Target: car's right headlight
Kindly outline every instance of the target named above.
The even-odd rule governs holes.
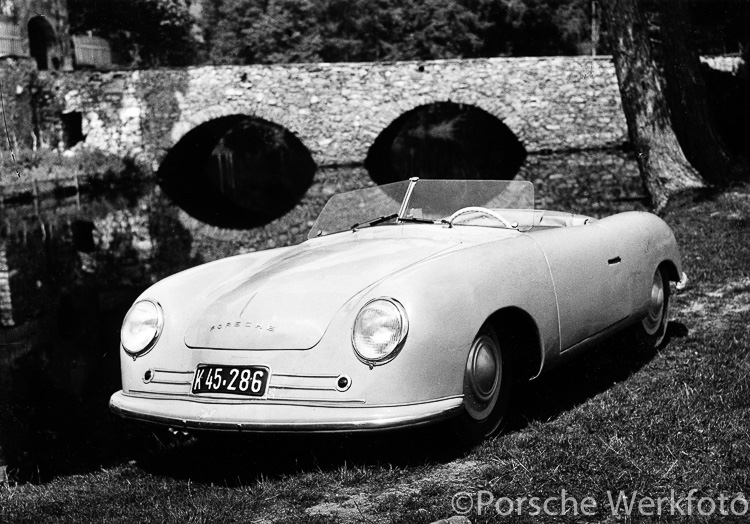
[[[164,318],[161,306],[157,302],[150,299],[137,301],[130,309],[124,319],[121,330],[121,343],[125,351],[134,358],[146,353],[155,345],[162,331],[164,323]]]
[[[363,306],[355,320],[352,335],[352,343],[359,358],[370,365],[381,364],[389,361],[395,357],[403,342],[408,331],[408,320],[403,306],[394,299],[384,297],[372,300]]]

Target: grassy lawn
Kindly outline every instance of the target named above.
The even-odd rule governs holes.
[[[475,505],[467,515],[473,523],[496,521],[496,508],[488,501],[500,498],[500,512],[521,507],[505,520],[521,522],[683,522],[747,521],[748,517],[720,514],[747,511],[750,490],[750,189],[744,186],[675,208],[665,217],[677,235],[690,281],[686,290],[674,296],[667,346],[657,352],[638,347],[632,338],[619,337],[533,383],[518,393],[519,422],[509,433],[474,448],[461,448],[442,426],[370,436],[332,436],[190,440],[149,455],[138,452],[138,441],[115,439],[111,445],[124,447],[114,458],[61,472],[49,481],[0,485],[0,522],[430,522],[456,514],[451,503],[456,493],[468,492]],[[621,490],[629,500],[636,497],[632,515],[613,514],[608,498],[617,499]],[[573,503],[568,499],[566,515],[560,515],[562,494],[575,499],[579,515],[573,514]],[[532,496],[540,506],[550,496],[549,515],[530,506]],[[652,507],[647,502],[663,497],[661,515]],[[672,497],[683,502],[675,508],[666,500]],[[477,496],[488,505],[477,512]],[[590,498],[584,515],[580,502]]]

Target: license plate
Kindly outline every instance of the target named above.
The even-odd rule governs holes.
[[[195,373],[192,386],[192,393],[196,394],[211,393],[225,393],[239,395],[260,397],[265,395],[270,371],[267,367],[257,366],[233,366],[199,365]]]

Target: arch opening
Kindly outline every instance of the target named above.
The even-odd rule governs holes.
[[[30,19],[28,23],[29,46],[30,54],[35,59],[38,70],[46,70],[50,69],[57,70],[61,67],[61,53],[58,39],[54,29],[45,16],[35,16]]]
[[[316,166],[309,151],[295,135],[283,127],[260,118],[243,115],[230,115],[209,121],[188,132],[170,151],[160,166],[157,175],[161,187],[175,203],[196,219],[214,226],[237,229],[261,226],[284,215],[295,206],[306,192],[312,182]]]
[[[376,139],[366,155],[365,166],[374,182],[383,184],[415,177],[434,179],[513,179],[528,154],[523,145],[513,132],[497,117],[475,106],[450,102],[439,102],[417,107],[396,118]]]
[[[66,113],[61,113],[62,137],[62,141],[66,148],[70,148],[83,141],[85,137],[83,133],[83,114],[79,111],[71,111]]]

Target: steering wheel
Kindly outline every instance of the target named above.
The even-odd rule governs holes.
[[[446,220],[451,227],[455,219],[462,215],[470,213],[478,213],[495,219],[501,222],[505,228],[513,229],[513,226],[503,217],[498,213],[492,210],[483,207],[471,206],[457,210],[449,217]]]

